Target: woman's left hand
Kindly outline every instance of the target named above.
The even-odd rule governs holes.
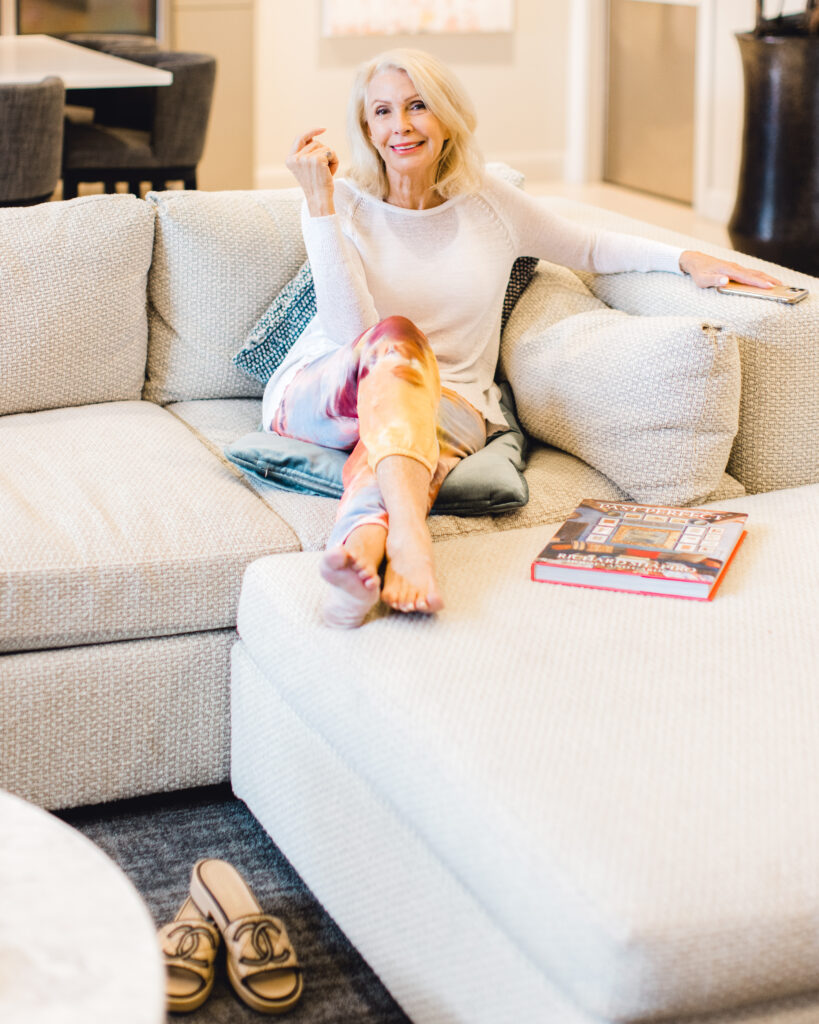
[[[717,287],[728,284],[730,280],[762,288],[783,284],[780,280],[761,271],[751,269],[729,261],[721,260],[698,251],[686,250],[681,255],[679,261],[680,270],[689,275],[700,288]]]

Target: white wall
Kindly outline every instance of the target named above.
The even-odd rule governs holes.
[[[283,162],[296,134],[311,127],[327,127],[326,137],[345,159],[346,147],[344,123],[347,94],[358,63],[393,45],[423,47],[443,59],[456,71],[474,100],[479,117],[478,138],[488,160],[507,160],[533,180],[562,179],[566,148],[569,0],[517,0],[515,32],[508,34],[439,35],[320,39],[320,0],[256,0],[256,187],[288,186],[294,183]]]

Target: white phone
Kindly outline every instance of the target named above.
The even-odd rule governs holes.
[[[733,281],[716,289],[723,294],[737,294],[792,304],[801,301],[809,294],[807,289],[794,286],[773,286],[769,288],[762,288]]]

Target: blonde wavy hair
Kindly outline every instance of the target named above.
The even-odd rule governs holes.
[[[363,191],[382,199],[387,197],[389,186],[384,161],[369,137],[366,114],[366,95],[369,84],[374,76],[386,70],[398,70],[406,73],[429,111],[437,117],[444,127],[447,140],[444,144],[435,172],[435,188],[444,199],[476,190],[483,181],[483,158],[473,137],[477,121],[473,105],[463,86],[451,70],[428,52],[410,49],[394,49],[383,53],[364,63],[358,70],[350,95],[347,112],[347,128],[352,162],[346,175]]]

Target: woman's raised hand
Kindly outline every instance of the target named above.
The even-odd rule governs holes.
[[[333,198],[333,177],[339,166],[337,157],[333,149],[316,137],[326,130],[318,127],[297,137],[286,160],[286,165],[304,191],[311,216],[324,216],[335,213]]]
[[[761,271],[751,269],[729,261],[721,260],[698,251],[686,250],[680,257],[679,264],[682,271],[690,276],[700,288],[717,287],[727,284],[731,280],[758,287],[765,288],[781,284],[780,280]]]

